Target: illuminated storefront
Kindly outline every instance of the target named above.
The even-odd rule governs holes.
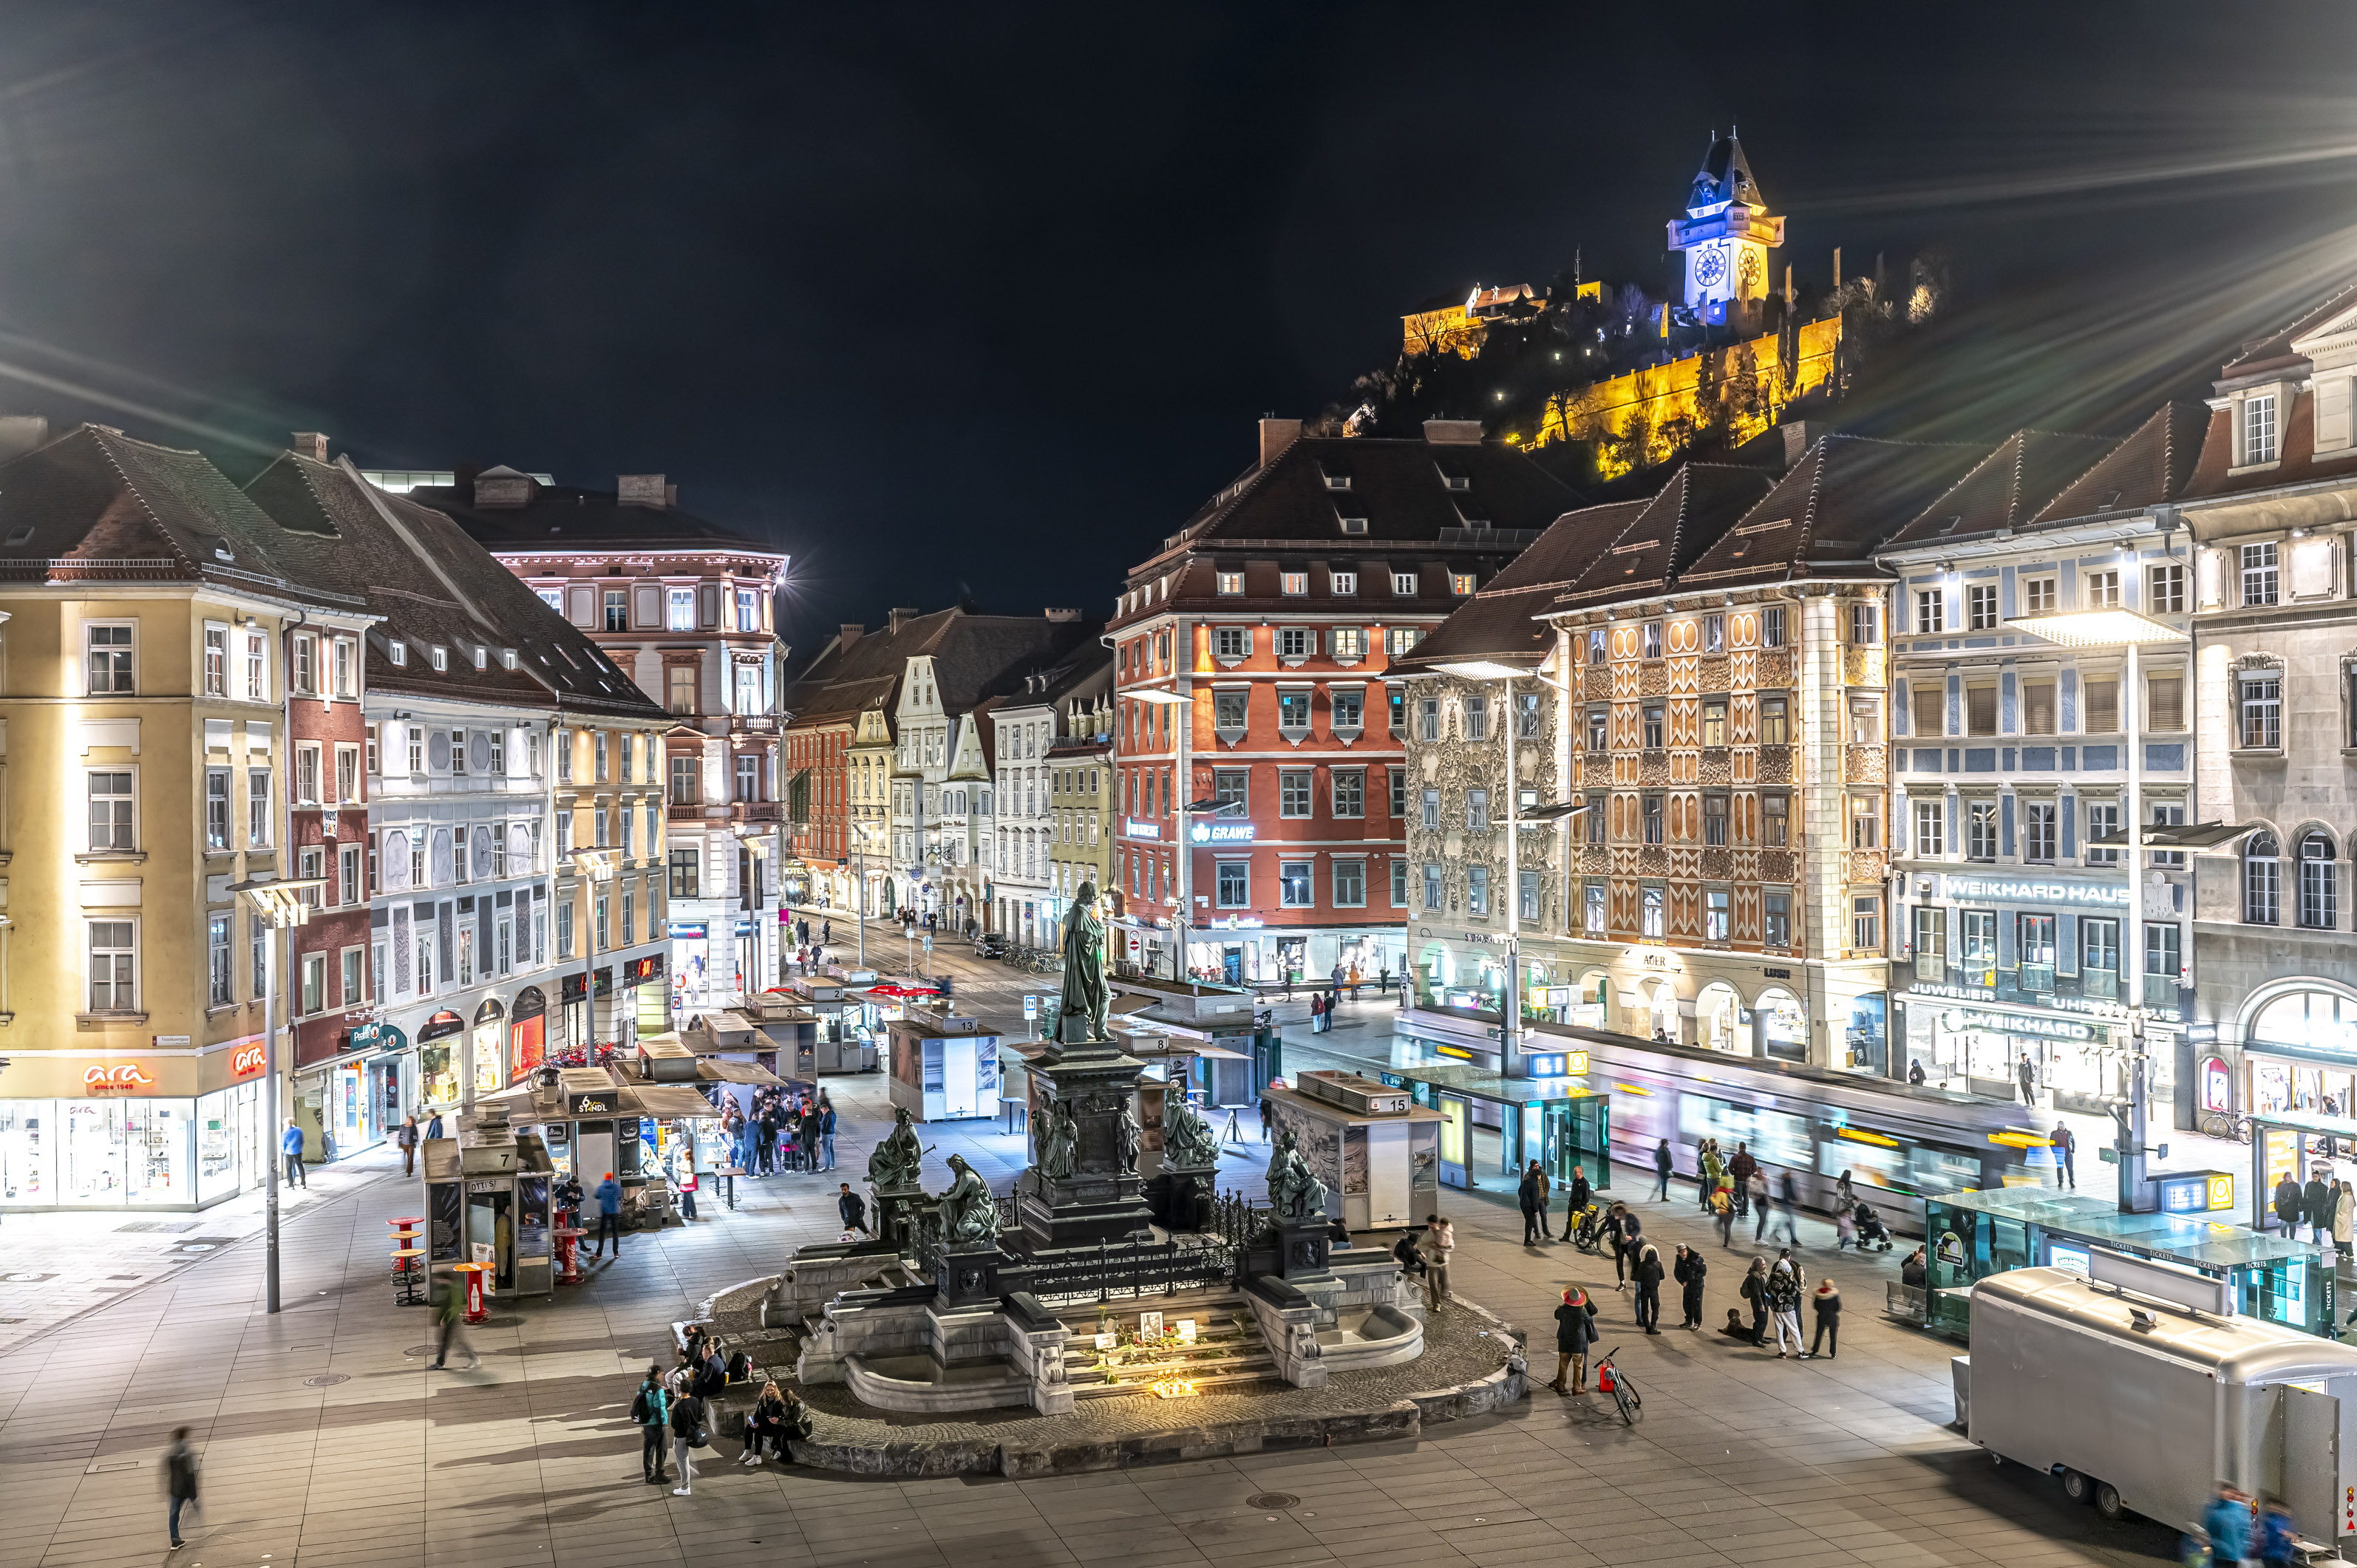
[[[196,1209],[238,1195],[264,1178],[269,1129],[264,1126],[259,1044],[238,1042],[201,1049],[87,1066],[81,1053],[19,1053],[10,1066],[11,1089],[75,1089],[74,1094],[0,1099],[0,1208]],[[245,1079],[192,1095],[156,1094],[156,1090],[231,1077],[242,1070]]]
[[[2242,1031],[2240,1106],[2204,1104],[2204,1112],[2235,1109],[2260,1114],[2289,1111],[2346,1117],[2357,1112],[2357,990],[2329,980],[2303,978],[2280,981],[2253,993],[2245,1004]]]

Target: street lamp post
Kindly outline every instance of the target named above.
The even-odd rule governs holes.
[[[2131,1051],[2127,1112],[2120,1117],[2118,1207],[2122,1212],[2136,1213],[2145,1183],[2145,1158],[2148,1131],[2147,1080],[2142,918],[2144,853],[2147,831],[2142,820],[2141,779],[2143,757],[2139,650],[2144,644],[2184,642],[2187,635],[2138,612],[2123,608],[2099,608],[2014,618],[2007,626],[2061,646],[2077,648],[2126,647],[2126,663],[2121,721],[2128,755],[2125,832],[2127,897],[2122,963],[2126,970]]]
[[[254,917],[281,937],[274,944],[281,983],[264,986],[265,1011],[264,1081],[268,1101],[264,1240],[265,1312],[274,1315],[281,1310],[279,1223],[280,1156],[278,1120],[280,1101],[276,1043],[281,988],[292,964],[291,930],[307,922],[312,909],[308,897],[325,886],[324,878],[276,878],[263,876],[231,885],[229,890],[247,903]]]

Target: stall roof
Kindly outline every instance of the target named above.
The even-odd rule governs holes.
[[[1437,1122],[1444,1120],[1441,1112],[1410,1102],[1405,1112],[1375,1113],[1355,1112],[1346,1106],[1288,1088],[1272,1087],[1266,1091],[1272,1101],[1295,1107],[1329,1123],[1377,1123]]]
[[[2255,1266],[2295,1257],[2314,1257],[2326,1251],[2321,1244],[2290,1241],[2280,1236],[2190,1217],[2157,1213],[2123,1214],[2111,1200],[2040,1187],[2012,1187],[1955,1194],[1932,1199],[1956,1208],[2026,1223],[2124,1251],[2180,1262],[2198,1268],[2219,1270]]]
[[[622,1091],[630,1098],[626,1103],[634,1102],[639,1114],[661,1117],[711,1117],[719,1113],[699,1090],[686,1085],[631,1084]]]
[[[699,1061],[699,1075],[708,1081],[721,1081],[765,1087],[782,1086],[785,1080],[756,1064],[728,1061],[707,1058]]]

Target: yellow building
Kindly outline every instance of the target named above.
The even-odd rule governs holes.
[[[647,715],[562,719],[552,738],[555,769],[553,803],[557,849],[553,905],[556,965],[562,972],[559,1021],[549,1043],[552,1052],[583,1048],[592,1042],[628,1048],[635,1036],[671,1029],[666,911],[665,719]],[[740,835],[736,851],[748,863],[767,856],[771,837],[756,830]],[[749,908],[735,912],[737,925],[748,928],[758,912]],[[737,886],[755,886],[748,875]]]
[[[361,635],[370,618],[345,597],[290,580],[280,531],[205,459],[87,425],[0,467],[0,899],[12,918],[0,946],[0,1207],[199,1208],[262,1181],[274,1142],[274,1109],[264,1103],[264,996],[271,986],[263,934],[229,888],[247,877],[290,875],[285,632],[297,624]],[[330,882],[322,905],[352,904],[365,925],[366,892]]]

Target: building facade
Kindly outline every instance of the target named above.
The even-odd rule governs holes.
[[[1301,436],[1299,421],[1263,420],[1259,460],[1129,573],[1111,628],[1115,649],[1116,834],[1113,871],[1127,908],[1114,956],[1143,970],[1173,964],[1177,926],[1187,927],[1186,973],[1239,984],[1398,970],[1407,896],[1405,682],[1389,667],[1508,563],[1577,498],[1527,458],[1501,444],[1484,444],[1474,422],[1428,422],[1424,441]],[[1190,812],[1187,844],[1178,843],[1178,806],[1211,801],[1217,811]],[[1135,693],[1184,698],[1183,707],[1135,698]]]
[[[665,858],[669,983],[700,1004],[777,983],[781,943],[779,877],[791,854],[783,823],[780,707],[786,650],[777,637],[776,601],[790,571],[790,555],[769,543],[685,511],[663,475],[620,475],[612,492],[554,485],[543,477],[498,467],[409,489],[410,499],[447,513],[608,657],[671,719],[664,737],[662,789],[669,827]]]
[[[1060,942],[1062,919],[1083,884],[1096,888],[1100,915],[1122,913],[1122,899],[1114,882],[1112,855],[1115,832],[1113,707],[1109,694],[1086,704],[1075,702],[1063,716],[1061,736],[1047,754],[1050,825],[1048,897],[1054,940]]]
[[[1894,1070],[1921,1069],[1932,1085],[2015,1098],[2024,1071],[2058,1109],[2094,1114],[2128,1103],[2133,966],[2139,964],[2147,1026],[2149,1104],[2171,1103],[2190,1008],[2190,872],[2180,850],[2154,854],[2147,880],[2133,877],[2124,845],[2133,746],[2143,820],[2164,828],[2186,822],[2194,769],[2189,640],[2142,645],[2132,690],[2125,646],[2093,637],[2062,644],[2021,628],[2018,618],[2125,609],[2184,636],[2190,564],[2182,535],[2158,531],[2148,510],[2180,494],[2199,440],[2181,408],[2159,413],[2125,443],[2027,431],[2014,435],[1899,534],[1879,557],[1898,575],[1893,640],[1894,865],[1899,914],[1892,966]],[[2128,942],[2130,897],[2140,897],[2140,951]]]
[[[2357,779],[2357,537],[2349,521],[2357,495],[2357,432],[2352,429],[2352,383],[2357,383],[2357,292],[2345,291],[2227,363],[2208,399],[2200,457],[2179,513],[2190,534],[2193,667],[2191,700],[2200,762],[2194,818],[2235,835],[2193,852],[2193,1037],[2180,1057],[2179,1124],[2198,1126],[2222,1112],[2295,1109],[2346,1116],[2357,1112],[2357,965],[2351,959],[2350,873]]]
[[[1064,665],[1027,677],[1020,689],[996,700],[986,710],[994,731],[996,817],[991,854],[995,896],[991,902],[989,926],[1019,945],[1053,947],[1074,886],[1059,866],[1059,850],[1086,847],[1061,836],[1072,824],[1061,812],[1077,809],[1056,789],[1056,752],[1068,735],[1067,719],[1077,713],[1102,711],[1113,686],[1113,659],[1109,650],[1085,645]]]

